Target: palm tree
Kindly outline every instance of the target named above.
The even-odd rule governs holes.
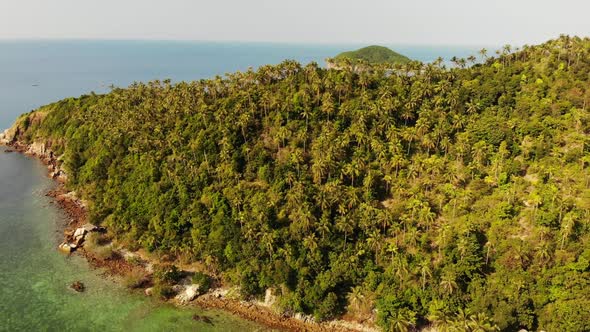
[[[477,113],[480,109],[481,108],[479,103],[477,102],[470,101],[466,103],[467,109],[468,110],[466,110],[468,114],[472,114]]]
[[[352,162],[345,165],[342,169],[342,174],[341,178],[345,177],[346,176],[350,177],[351,181],[351,186],[355,187],[354,186],[354,183],[355,177],[359,176],[360,172],[359,168],[354,164],[354,160]]]
[[[403,131],[402,135],[404,139],[407,143],[407,153],[408,157],[410,155],[410,151],[412,144],[413,141],[419,137],[414,128],[410,127],[405,127],[407,128]]]
[[[311,234],[304,238],[303,243],[304,247],[308,249],[309,251],[313,253],[318,247],[318,246],[317,240],[315,234]]]
[[[440,285],[443,292],[447,295],[451,295],[457,290],[458,286],[456,282],[456,278],[455,273],[450,270],[447,270],[442,276],[441,278]]]
[[[458,331],[471,331],[471,321],[469,316],[469,312],[468,310],[464,310],[460,307],[457,313],[452,322],[452,327]]]
[[[334,113],[336,108],[333,101],[332,102],[332,97],[331,93],[327,92],[323,94],[322,100],[322,104],[321,108],[322,112],[326,114],[327,116],[327,120],[330,121],[330,115]]]
[[[407,332],[411,330],[415,326],[416,320],[415,313],[407,308],[402,308],[394,312],[390,312],[390,316],[388,317],[388,321],[389,325],[387,329],[390,332]]]
[[[564,217],[562,222],[560,234],[560,247],[562,250],[567,240],[570,236],[572,233],[574,226],[575,228],[576,219],[573,212],[568,212]]]
[[[427,278],[431,278],[432,276],[432,272],[430,267],[432,263],[428,260],[423,260],[419,265],[419,271],[421,278],[421,284],[422,290],[424,290],[427,282]]]
[[[346,250],[347,239],[349,232],[350,234],[353,230],[353,226],[351,220],[345,216],[342,216],[338,218],[335,226],[337,230],[343,233],[344,233],[344,250]]]
[[[533,213],[532,218],[534,222],[536,219],[536,213],[539,206],[543,203],[543,199],[541,195],[535,190],[529,195],[529,199],[528,201],[533,207]]]
[[[487,60],[487,52],[488,52],[486,48],[482,48],[479,52],[479,54],[480,54],[483,61]]]
[[[470,329],[470,331],[475,332],[489,332],[498,331],[501,329],[496,325],[495,325],[487,315],[483,313],[477,313],[479,314],[469,316],[469,321],[468,325]]]
[[[389,238],[391,239],[387,239],[386,244],[386,252],[390,253],[391,255],[391,261],[393,262],[395,255],[398,253],[399,249],[398,247],[395,239]]]
[[[368,247],[372,250],[377,253],[380,251],[382,244],[383,237],[381,234],[377,229],[373,229],[369,234],[367,237],[366,242]]]
[[[540,261],[541,265],[541,266],[545,266],[550,262],[551,258],[551,250],[550,243],[547,241],[542,241],[537,248],[537,252],[536,255]]]
[[[269,257],[273,257],[272,256],[274,252],[274,244],[276,240],[276,234],[270,230],[269,229],[265,229],[262,233],[261,242],[264,248],[268,251]]]
[[[321,238],[322,241],[326,239],[327,236],[331,234],[332,230],[332,224],[328,217],[322,216],[322,217],[319,222],[317,229],[318,233],[320,234]]]
[[[360,312],[365,300],[365,296],[363,294],[361,286],[356,286],[351,289],[351,292],[348,293],[346,297],[348,301],[348,306],[353,309],[356,313]]]

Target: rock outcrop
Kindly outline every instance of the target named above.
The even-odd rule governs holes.
[[[0,134],[0,143],[1,145],[5,145],[8,144],[8,140],[6,138],[6,131],[1,133]]]
[[[74,251],[77,247],[75,244],[64,242],[62,242],[58,247],[59,250],[65,253],[69,253],[68,254]]]
[[[28,148],[25,153],[38,156],[41,157],[48,157],[48,153],[47,151],[46,144],[42,142],[34,142],[28,146]]]
[[[77,228],[74,233],[73,236],[75,240],[77,240],[84,237],[87,232],[84,228]]]
[[[295,313],[293,316],[294,319],[301,321],[305,323],[314,323],[316,322],[315,318],[311,315],[306,315],[302,313]]]
[[[51,140],[43,141],[36,141],[29,144],[22,140],[24,139],[20,133],[22,132],[21,128],[22,120],[20,119],[10,128],[0,132],[0,145],[4,145],[13,147],[17,151],[30,155],[35,156],[48,165],[49,176],[62,182],[67,181],[67,174],[62,168],[61,156],[57,158],[51,148],[53,144]],[[36,114],[28,121],[36,122],[40,122],[44,116],[43,114]]]
[[[80,228],[83,228],[87,233],[92,232],[99,231],[97,232],[104,231],[104,229],[103,227],[99,227],[95,225],[88,223],[87,223]]]
[[[196,297],[200,295],[200,285],[196,284],[192,284],[187,286],[186,286],[183,291],[179,292],[179,293],[176,297],[176,298],[181,304],[185,304],[189,302],[194,300]]]
[[[15,131],[14,126],[10,128],[5,130],[2,132],[0,132],[0,145],[7,145],[11,144],[14,140],[15,135]]]
[[[81,227],[77,228],[73,231],[64,231],[65,241],[58,246],[59,250],[66,253],[70,253],[74,251],[78,248],[82,246],[88,234],[92,232],[100,232],[106,230],[102,227],[99,227],[89,223],[87,223]]]
[[[277,300],[277,296],[276,296],[274,291],[272,288],[268,288],[267,290],[266,288],[265,296],[264,305],[268,307],[271,307],[275,304]]]

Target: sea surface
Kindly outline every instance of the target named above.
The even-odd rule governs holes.
[[[65,218],[44,194],[54,185],[46,176],[46,168],[37,160],[15,153],[5,153],[5,148],[0,147],[0,331],[261,331],[265,328],[220,311],[203,311],[193,308],[179,308],[158,303],[140,294],[130,292],[113,280],[102,276],[102,271],[93,269],[79,256],[64,256],[56,250]],[[63,98],[92,92],[107,93],[111,85],[124,87],[134,82],[170,78],[173,82],[197,80],[266,64],[276,64],[286,59],[293,59],[305,64],[314,61],[324,66],[324,59],[340,52],[365,46],[357,44],[343,45],[190,42],[120,41],[0,41],[0,128],[8,128],[17,116],[43,105]],[[446,59],[456,56],[476,55],[479,47],[385,45],[414,59],[429,62],[440,56]],[[76,293],[68,287],[75,280],[83,280],[88,290],[83,293]],[[211,325],[190,319],[194,313],[208,316],[212,321]]]

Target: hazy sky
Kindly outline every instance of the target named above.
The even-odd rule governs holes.
[[[153,39],[177,39],[290,42],[455,44],[491,45],[537,43],[556,37],[561,33],[590,36],[590,1],[586,0],[331,0],[92,0],[0,0],[0,39],[34,38]]]

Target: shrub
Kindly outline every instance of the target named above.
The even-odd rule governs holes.
[[[127,262],[133,265],[138,266],[142,266],[143,264],[143,263],[142,259],[138,256],[128,256],[126,259]]]
[[[335,314],[339,312],[340,305],[339,304],[338,298],[336,294],[331,292],[323,299],[314,313],[315,318],[319,321],[321,321],[333,318]]]
[[[200,285],[199,289],[203,292],[207,292],[211,286],[211,277],[201,272],[195,272],[195,273],[192,277],[192,283]]]
[[[174,296],[175,295],[175,291],[173,290],[171,286],[162,284],[156,284],[153,288],[153,294],[158,297],[162,299],[168,299]]]
[[[99,258],[106,260],[110,259],[115,257],[115,253],[112,248],[111,246],[99,246],[101,247],[96,247],[94,250],[95,255]]]
[[[97,233],[95,232],[91,232],[86,235],[84,242],[84,247],[88,249],[93,251],[96,250],[100,247],[104,246],[110,243],[111,239],[107,236],[104,234]]]
[[[125,276],[124,281],[125,286],[132,289],[141,287],[143,285],[148,281],[144,273],[144,272],[139,269],[133,269],[130,273]]]
[[[154,266],[154,271],[153,276],[156,284],[172,284],[177,282],[183,277],[182,273],[175,265],[167,264],[159,265]]]

